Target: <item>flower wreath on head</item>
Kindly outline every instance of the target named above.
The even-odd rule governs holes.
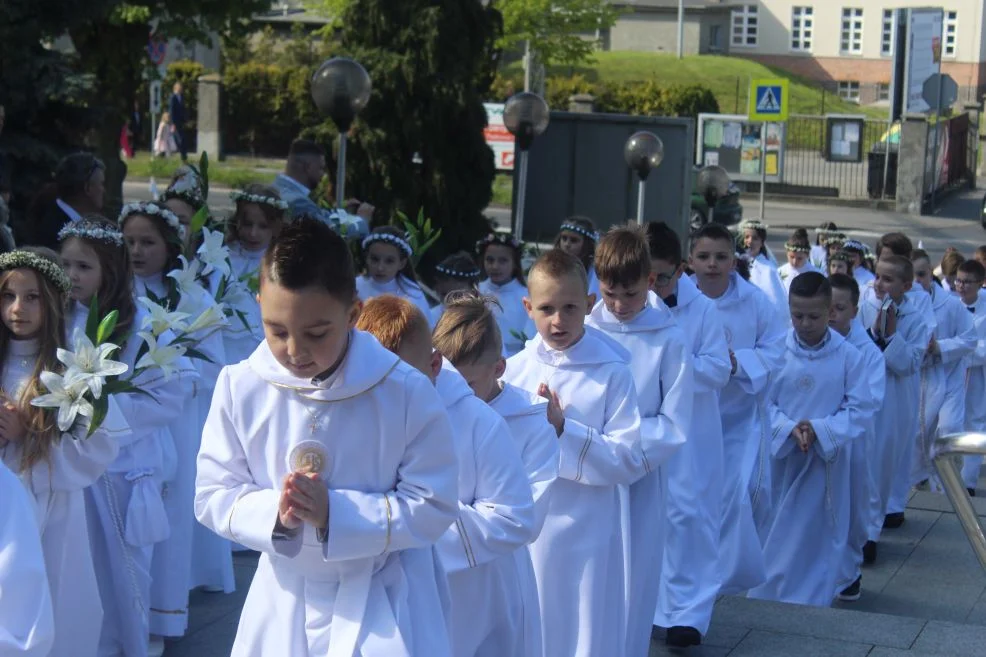
[[[802,243],[796,243],[786,242],[784,245],[785,251],[795,253],[810,253],[811,248],[810,245]]]
[[[123,245],[124,239],[123,235],[120,231],[85,221],[67,223],[59,232],[57,237],[60,242],[72,237],[87,239],[113,244],[117,246]]]
[[[467,280],[478,280],[481,276],[480,270],[474,266],[467,270],[459,270],[439,264],[435,268],[438,273],[451,278]]]
[[[770,226],[759,219],[747,219],[740,222],[739,228],[742,232],[744,230],[767,231]]]
[[[570,231],[581,235],[594,242],[598,242],[600,235],[597,231],[593,231],[573,223],[566,222],[561,225],[559,231]]]
[[[831,255],[829,258],[830,261],[834,261],[845,262],[851,265],[853,261],[852,254],[847,251],[843,250],[839,250]]]
[[[842,246],[842,250],[848,252],[857,254],[861,256],[866,256],[868,251],[865,245],[859,241],[850,239],[845,241]]]
[[[406,257],[410,257],[413,253],[413,249],[407,239],[389,233],[379,232],[369,234],[361,243],[363,249],[366,250],[373,242],[386,242],[396,246],[404,253]]]
[[[179,169],[175,179],[162,195],[160,200],[163,202],[175,198],[185,201],[197,210],[206,204],[201,177],[195,171],[186,165]]]
[[[503,232],[494,232],[489,234],[485,237],[477,241],[476,246],[477,253],[482,253],[485,248],[493,244],[497,244],[507,246],[514,249],[521,249],[523,245],[521,241],[517,240],[511,233]]]
[[[122,228],[124,223],[127,218],[133,215],[159,216],[183,239],[185,235],[185,228],[181,223],[177,215],[169,209],[152,202],[135,202],[124,205],[118,219],[118,225]]]
[[[44,276],[64,294],[68,294],[71,289],[71,283],[64,271],[59,265],[45,257],[29,251],[18,250],[0,254],[0,271],[5,271],[22,268],[30,268]]]
[[[822,237],[821,242],[823,246],[841,245],[847,240],[847,236],[843,233],[839,232],[830,232]]]
[[[285,211],[289,207],[288,203],[280,199],[269,196],[250,194],[239,190],[235,190],[230,194],[230,198],[235,202],[247,202],[270,206],[278,210]]]

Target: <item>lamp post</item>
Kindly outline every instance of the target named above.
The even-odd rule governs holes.
[[[311,86],[312,97],[319,111],[331,118],[338,129],[340,137],[335,195],[337,204],[340,208],[345,201],[345,175],[347,134],[356,116],[368,103],[372,88],[372,82],[366,70],[356,61],[343,57],[335,57],[324,61],[313,76]]]
[[[541,135],[547,128],[550,116],[548,105],[542,97],[530,92],[521,92],[511,97],[505,105],[503,118],[505,127],[515,136],[515,147],[519,151],[518,168],[518,185],[515,196],[515,204],[516,208],[514,232],[517,240],[523,240],[524,204],[526,189],[527,165],[528,151],[535,137]]]
[[[639,178],[637,212],[636,220],[638,224],[643,224],[645,195],[645,182],[651,170],[659,166],[663,159],[663,142],[653,133],[646,131],[640,131],[630,136],[627,140],[624,147],[624,158],[630,169],[636,172]]]

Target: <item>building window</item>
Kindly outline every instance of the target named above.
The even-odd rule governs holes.
[[[863,27],[863,8],[843,8],[842,13],[842,21],[840,51],[844,54],[862,54]]]
[[[881,56],[889,57],[893,55],[895,36],[895,11],[891,9],[883,9],[881,45]]]
[[[943,36],[943,55],[946,57],[956,57],[957,16],[957,11],[946,11],[944,15]]]
[[[889,83],[879,83],[877,87],[877,101],[889,101],[890,97],[890,87]]]
[[[838,94],[843,100],[859,103],[859,81],[840,81],[838,84]]]
[[[813,18],[813,7],[796,6],[792,8],[791,31],[791,49],[795,51],[810,52],[812,48]]]
[[[722,50],[721,35],[721,25],[711,25],[709,32],[709,49],[713,52],[719,52]]]
[[[731,45],[741,47],[753,47],[757,46],[758,40],[758,14],[757,5],[748,4],[734,7],[731,13],[732,20],[731,31]]]

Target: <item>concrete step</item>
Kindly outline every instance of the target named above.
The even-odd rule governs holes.
[[[663,631],[655,633],[650,656],[686,655],[693,657],[967,657],[986,656],[986,627],[982,626],[842,609],[813,607],[726,596],[717,601],[710,630],[702,646],[681,650],[671,650],[664,645]]]

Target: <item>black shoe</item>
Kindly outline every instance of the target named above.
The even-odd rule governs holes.
[[[899,512],[895,513],[886,514],[883,526],[884,529],[895,529],[901,527],[904,523],[905,517],[903,512]]]
[[[673,647],[678,647],[682,648],[694,645],[701,645],[702,637],[697,629],[685,626],[676,626],[668,629],[666,637],[666,644]]]
[[[851,602],[859,600],[861,595],[860,591],[861,587],[861,575],[848,587],[838,594],[838,599],[842,601]]]
[[[863,547],[863,563],[868,565],[875,563],[877,556],[877,543],[873,541],[867,541]]]
[[[967,491],[970,497],[976,497],[976,489],[974,488],[967,488]]]

